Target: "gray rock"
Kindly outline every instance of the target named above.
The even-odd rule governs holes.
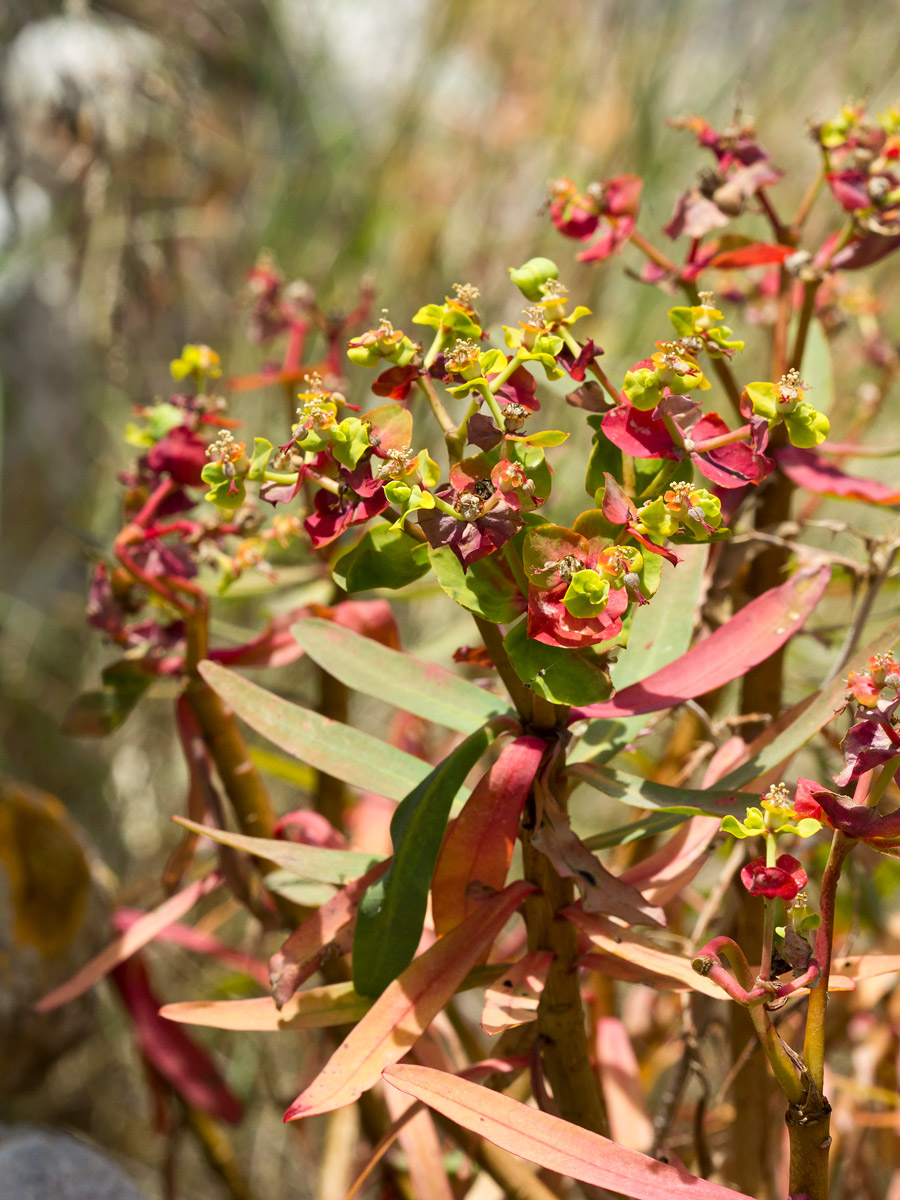
[[[0,1126],[0,1200],[145,1200],[121,1169],[103,1155],[69,1135],[58,1131],[24,1126]]]

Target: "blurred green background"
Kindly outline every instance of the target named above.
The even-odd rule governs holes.
[[[759,0],[754,5],[726,0],[554,0],[134,0],[88,5],[9,0],[0,9],[0,402],[1,406],[0,771],[54,792],[87,829],[101,857],[120,880],[152,880],[132,892],[138,903],[156,898],[151,884],[174,841],[164,817],[182,805],[183,778],[172,748],[169,699],[164,692],[104,744],[71,740],[59,728],[68,706],[111,656],[82,618],[90,566],[118,528],[118,472],[131,458],[120,432],[133,407],[168,389],[167,363],[189,339],[216,346],[231,371],[256,368],[236,298],[260,247],[269,247],[288,278],[307,279],[329,311],[350,310],[365,275],[400,328],[422,303],[441,299],[454,281],[477,283],[490,324],[516,318],[521,302],[509,287],[505,269],[541,252],[560,260],[572,294],[594,308],[592,334],[606,348],[612,377],[645,351],[666,300],[625,277],[642,264],[632,251],[601,269],[569,267],[573,255],[540,213],[550,178],[568,174],[580,183],[625,171],[645,176],[642,228],[652,239],[702,162],[689,135],[666,128],[666,118],[694,112],[725,125],[737,109],[754,116],[775,164],[797,171],[778,190],[789,213],[818,162],[805,123],[829,117],[848,97],[868,97],[875,109],[897,100],[898,0]],[[0,1115],[68,1122],[146,1166],[145,1190],[155,1195],[159,1150],[143,1129],[147,1116],[126,1044],[103,1036],[60,1065],[48,1082]],[[284,1171],[305,1131],[283,1131],[271,1104],[238,1131],[243,1165],[259,1195],[288,1199],[312,1195],[311,1180]],[[239,1090],[290,1091],[270,1050],[235,1045],[229,1076]],[[260,392],[237,396],[231,411],[259,431],[281,411]],[[189,1149],[184,1194],[215,1195],[220,1185]],[[183,960],[182,992],[196,986],[198,967]],[[104,1035],[119,1027],[113,1009],[102,1014]]]

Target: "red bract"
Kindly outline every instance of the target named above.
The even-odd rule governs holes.
[[[184,486],[198,487],[202,485],[201,472],[208,459],[206,455],[207,443],[187,426],[181,425],[171,430],[150,448],[146,457],[148,467],[157,474],[168,473],[175,481]]]
[[[767,867],[765,857],[760,857],[747,864],[741,871],[742,883],[751,895],[761,895],[767,898],[780,898],[787,901],[793,900],[807,883],[807,874],[797,859],[785,854],[778,857],[775,866]]]
[[[571,179],[561,178],[554,182],[551,189],[550,215],[555,226],[565,236],[583,241],[592,237],[600,225],[601,219],[605,222],[604,231],[595,243],[577,256],[579,261],[586,262],[602,261],[620,250],[630,236],[635,224],[642,186],[641,178],[634,175],[622,175],[589,185],[584,194],[580,193]]]
[[[365,522],[384,511],[388,506],[383,482],[372,477],[369,461],[360,463],[353,471],[340,470],[339,477],[344,487],[338,495],[324,489],[319,489],[314,498],[315,511],[306,518],[303,524],[315,549],[328,545],[349,527]]]
[[[663,458],[679,461],[687,454],[706,478],[720,487],[737,488],[750,483],[758,483],[773,470],[773,462],[748,441],[741,440],[707,450],[702,449],[704,442],[719,438],[731,432],[725,421],[715,412],[700,417],[700,406],[686,397],[677,397],[666,394],[658,407],[646,413],[625,402],[605,414],[602,420],[602,431],[610,441],[625,453],[637,458]],[[681,427],[688,439],[689,450],[677,446],[662,414],[666,407],[681,409],[667,414]]]
[[[876,850],[896,857],[900,852],[900,813],[893,813],[883,816],[874,809],[858,803],[848,797],[837,794],[811,780],[798,780],[797,799],[794,806],[797,812],[815,817],[834,830],[838,830],[849,837],[860,839]]]
[[[596,570],[600,554],[607,544],[603,539],[588,539],[573,531],[557,526],[547,525],[531,531],[526,543],[524,562],[529,578],[528,611],[528,636],[548,645],[564,647],[581,647],[595,645],[616,637],[622,628],[621,618],[629,603],[625,588],[610,588],[605,610],[595,617],[581,618],[572,616],[563,603],[574,570]]]
[[[433,493],[436,497],[456,507],[469,501],[472,505],[473,517],[467,520],[453,516],[438,509],[422,509],[417,512],[418,523],[430,545],[434,547],[449,546],[465,570],[473,563],[492,554],[506,543],[521,528],[521,519],[511,504],[503,497],[498,498],[493,507],[482,515],[473,515],[481,501],[477,491],[458,491],[451,485],[446,485]]]

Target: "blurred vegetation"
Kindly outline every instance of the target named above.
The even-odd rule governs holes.
[[[582,182],[624,170],[645,176],[643,227],[652,236],[700,165],[691,138],[666,127],[666,118],[693,111],[725,124],[737,108],[754,115],[775,164],[812,168],[817,159],[804,122],[828,116],[849,96],[867,96],[874,109],[897,99],[897,0],[871,0],[862,10],[845,0],[678,0],[556,0],[480,0],[125,0],[90,5],[13,0],[1,9],[0,142],[0,401],[3,411],[0,528],[0,770],[56,794],[87,830],[105,864],[132,886],[120,899],[141,904],[157,900],[160,868],[175,841],[165,818],[182,805],[183,779],[163,693],[103,745],[70,740],[59,729],[68,706],[110,657],[83,619],[88,567],[118,526],[118,472],[131,458],[119,434],[131,409],[168,387],[167,363],[189,339],[215,345],[232,371],[257,368],[236,297],[260,247],[269,247],[288,278],[305,278],[335,312],[353,307],[363,275],[375,278],[378,300],[401,327],[421,303],[442,297],[454,281],[477,283],[496,322],[517,314],[505,268],[541,252],[568,262],[568,250],[540,214],[549,178],[565,173]],[[110,1006],[99,1013],[99,1033],[57,1068],[40,1090],[4,1103],[0,1116],[67,1122],[148,1167],[144,1188],[158,1194],[154,1172],[166,1155],[146,1132],[150,1120],[119,1012]],[[641,263],[628,251],[604,270],[565,270],[571,292],[591,305],[613,379],[654,340],[665,298],[625,276]],[[257,1194],[288,1200],[313,1194],[295,1156],[314,1153],[318,1128],[282,1131],[278,1105],[260,1103],[236,1136],[240,1161]],[[289,1099],[300,1067],[256,1038],[234,1043],[228,1077],[238,1091]],[[223,986],[222,973],[169,948],[167,989],[174,997]],[[214,1195],[220,1187],[192,1147],[179,1159],[183,1194]],[[275,420],[278,402],[260,392],[237,396],[232,411],[258,429]],[[787,212],[797,203],[805,178],[783,184]],[[452,628],[430,647],[434,654],[452,649]]]

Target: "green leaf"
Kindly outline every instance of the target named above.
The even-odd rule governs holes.
[[[605,849],[649,838],[668,831],[684,823],[688,818],[682,814],[663,812],[655,812],[635,821],[603,832],[581,840],[591,850]]]
[[[427,763],[372,736],[280,698],[216,663],[206,660],[199,665],[200,674],[235,713],[254,729],[282,749],[311,766],[362,790],[371,790],[390,799],[400,800],[429,773]]]
[[[336,893],[335,886],[325,883],[311,882],[305,879],[298,879],[291,871],[277,870],[268,873],[265,878],[265,885],[268,890],[304,908],[317,908],[331,899]]]
[[[651,674],[672,662],[687,650],[692,636],[707,555],[706,546],[690,546],[679,552],[682,561],[676,568],[665,567],[657,596],[649,605],[639,607],[634,616],[628,648],[612,669],[612,678],[616,688],[621,689]],[[655,558],[661,564],[660,558],[645,551],[644,560]]]
[[[401,529],[383,525],[370,529],[355,547],[342,556],[333,567],[334,580],[350,594],[374,588],[398,589],[418,579],[428,571],[429,565],[427,546]]]
[[[758,795],[744,794],[722,787],[699,789],[676,788],[592,763],[580,763],[570,766],[570,775],[609,797],[629,806],[690,816],[701,815],[744,817],[749,806],[758,801]]]
[[[376,856],[360,852],[339,850],[290,842],[277,839],[264,839],[209,827],[182,817],[173,817],[176,823],[205,837],[273,863],[295,877],[312,883],[343,885],[360,877],[382,860]]]
[[[503,559],[496,555],[474,562],[465,573],[452,550],[447,547],[429,547],[428,551],[432,566],[441,588],[459,605],[496,624],[511,623],[525,610],[525,604]]]
[[[126,659],[105,668],[102,674],[103,691],[83,694],[76,699],[66,714],[63,724],[64,731],[72,736],[95,737],[106,736],[118,728],[134,708],[155,677],[138,663]]]
[[[291,634],[314,661],[331,675],[348,686],[441,725],[465,733],[473,732],[492,717],[509,710],[508,701],[472,684],[438,665],[421,662],[410,655],[387,647],[330,621],[310,617],[291,626]]]
[[[526,620],[521,620],[504,637],[504,647],[517,673],[524,683],[536,693],[552,703],[567,705],[579,705],[596,702],[609,697],[612,691],[609,676],[598,657],[590,648],[578,650],[549,646],[527,637]]]
[[[593,438],[592,448],[586,475],[585,486],[589,495],[594,496],[598,490],[605,487],[604,475],[608,473],[622,485],[623,479],[623,452],[609,440],[598,425],[593,424],[600,418],[588,418],[589,422],[595,427],[596,431]]]
[[[422,933],[430,884],[453,799],[470,771],[494,739],[495,733],[487,726],[467,738],[400,802],[391,823],[393,860],[387,872],[367,889],[359,905],[352,956],[354,987],[362,995],[379,995],[412,961]]]

